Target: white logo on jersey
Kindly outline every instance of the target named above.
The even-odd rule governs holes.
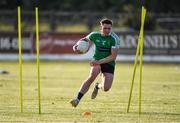
[[[100,42],[100,40],[96,40],[96,42]]]
[[[105,45],[105,42],[107,41],[103,40],[102,41],[102,45]]]

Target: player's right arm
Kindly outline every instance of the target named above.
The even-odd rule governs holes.
[[[76,43],[73,47],[73,51],[76,53],[80,54],[81,52],[77,49],[77,45]]]
[[[88,42],[91,42],[89,41],[94,42],[95,38],[95,36],[96,32],[91,32],[91,33],[86,36],[87,37],[81,38],[84,40]]]
[[[83,40],[88,42],[92,41],[93,43],[94,38],[94,34],[96,33],[92,32],[85,37],[79,40]],[[80,53],[79,49],[78,51],[77,49],[77,45],[76,43],[73,47],[73,51],[76,53]]]

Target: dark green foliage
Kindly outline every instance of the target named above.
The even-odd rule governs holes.
[[[38,3],[37,2],[41,3],[39,5],[39,6],[41,9],[42,10],[52,10],[71,11],[88,11],[111,12],[123,12],[123,8],[129,4],[133,6],[136,10],[137,9],[141,8],[142,5],[146,6],[147,9],[152,12],[159,13],[176,13],[180,12],[180,6],[179,8],[180,2],[180,1],[176,0],[34,0],[28,1],[30,0],[1,0],[0,3],[0,9],[14,9],[17,5],[21,5],[23,1],[23,5],[24,9],[29,10],[33,7],[34,3],[37,7]]]

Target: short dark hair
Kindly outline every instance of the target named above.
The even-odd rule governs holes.
[[[100,24],[104,25],[102,24],[109,24],[113,25],[113,21],[107,18],[105,18],[101,20],[100,23]]]

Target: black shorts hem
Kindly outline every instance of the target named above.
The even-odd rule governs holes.
[[[109,73],[114,74],[115,67],[107,63],[99,65],[101,66],[101,72],[104,73]]]

